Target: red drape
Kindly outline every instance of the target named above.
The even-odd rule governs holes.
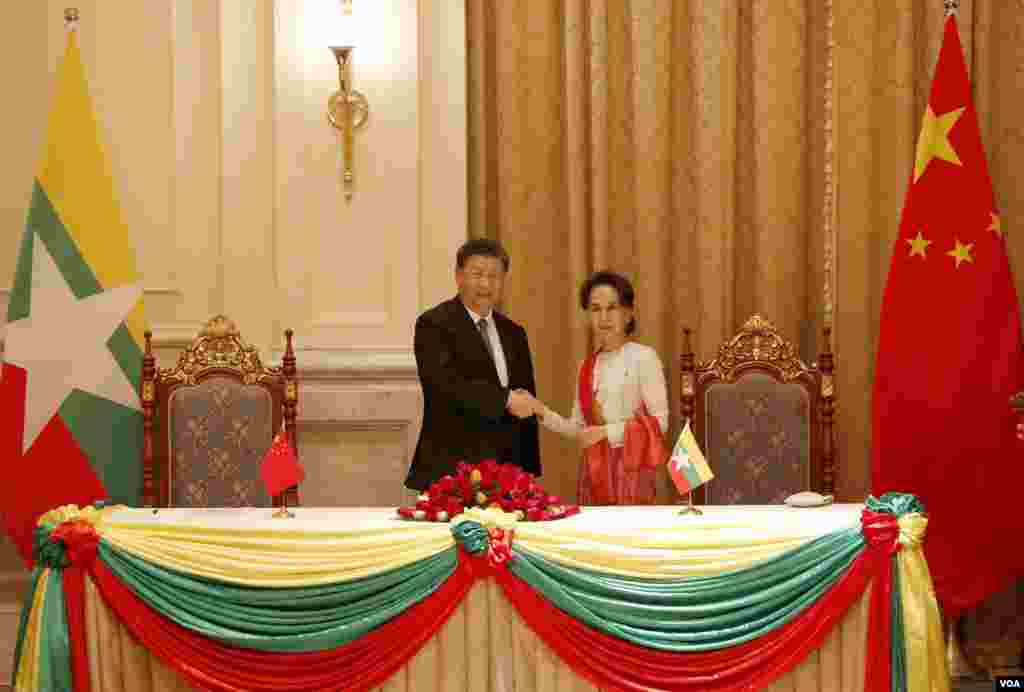
[[[177,625],[151,609],[129,589],[100,561],[92,566],[91,574],[104,600],[120,621],[148,650],[198,688],[215,692],[297,692],[316,689],[325,692],[358,692],[378,686],[410,660],[447,620],[474,582],[473,569],[461,560],[457,570],[436,592],[391,621],[354,641],[332,650],[312,653],[277,653],[238,648],[204,637]]]

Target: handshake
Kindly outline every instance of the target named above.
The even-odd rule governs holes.
[[[544,404],[538,400],[529,392],[523,389],[516,389],[511,391],[508,397],[506,405],[506,409],[515,416],[519,418],[527,418],[536,415],[543,417],[543,413],[545,409]]]

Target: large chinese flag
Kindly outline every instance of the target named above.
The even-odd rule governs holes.
[[[954,14],[946,20],[944,37],[919,138],[882,307],[873,403],[872,491],[876,494],[892,490],[915,493],[924,502],[929,518],[925,549],[940,602],[948,616],[972,606],[1017,574],[1024,574],[1024,551],[1019,547],[1024,525],[1020,497],[1024,468],[1024,457],[1015,440],[1014,419],[1007,400],[1021,386],[1021,333],[1017,298],[1007,258],[1005,232],[997,212]]]
[[[0,509],[6,530],[28,562],[31,558],[34,524],[40,515],[62,504],[87,504],[106,497],[116,502],[138,503],[141,487],[142,416],[138,393],[145,326],[140,279],[91,104],[75,31],[70,30],[47,126],[46,146],[35,180],[8,307],[3,370],[0,382]]]

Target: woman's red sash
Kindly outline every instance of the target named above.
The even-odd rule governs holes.
[[[649,414],[643,401],[633,417],[626,421],[623,446],[623,466],[626,471],[637,472],[643,469],[653,469],[664,462],[667,456],[658,419]],[[618,499],[614,488],[610,487],[609,475],[599,471],[609,463],[611,448],[605,439],[583,450],[584,460],[582,472],[586,474],[591,488],[591,503],[596,504],[616,504]],[[596,425],[594,414],[594,392],[593,383],[598,351],[590,355],[581,365],[578,394],[582,415],[587,426]]]

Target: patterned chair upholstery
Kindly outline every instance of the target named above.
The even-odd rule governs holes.
[[[282,497],[269,498],[260,477],[260,463],[276,432],[284,428],[294,448],[297,384],[291,329],[285,332],[286,348],[281,368],[264,367],[255,348],[243,342],[233,321],[221,315],[211,318],[172,368],[156,368],[152,351],[151,333],[147,332],[143,370],[144,454],[144,500],[147,506],[237,507],[242,506],[266,507],[281,504]],[[289,505],[298,503],[297,487],[286,491]]]
[[[832,494],[834,489],[834,415],[833,358],[828,348],[830,329],[825,328],[825,349],[817,366],[808,367],[796,357],[794,346],[781,337],[768,321],[757,315],[750,318],[736,336],[721,346],[716,359],[696,364],[690,341],[690,329],[684,329],[684,352],[682,358],[682,415],[692,421],[692,429],[716,477],[696,492],[697,500],[712,504],[774,504],[803,489]]]

